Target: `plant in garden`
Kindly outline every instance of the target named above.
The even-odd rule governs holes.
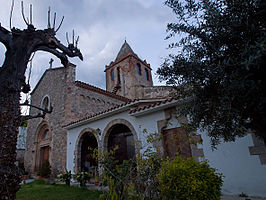
[[[74,174],[74,178],[79,182],[81,187],[85,187],[86,186],[86,182],[92,177],[88,172],[81,171],[83,172],[76,172],[78,173]]]
[[[51,167],[49,161],[47,161],[43,163],[39,172],[40,176],[46,178],[48,178],[50,176],[51,172]]]
[[[137,175],[132,181],[134,185],[134,187],[136,191],[136,196],[140,199],[160,199],[160,192],[158,189],[159,181],[158,183],[157,174],[158,174],[161,167],[161,164],[164,159],[157,151],[155,152],[148,148],[143,154],[139,154],[138,153],[136,162],[137,166]]]
[[[60,180],[58,181],[63,181],[67,184],[65,185],[68,185],[69,187],[70,183],[72,177],[71,170],[67,171],[69,170],[65,170],[65,173],[57,175],[57,178]]]
[[[118,161],[114,158],[116,147],[115,149],[103,152],[96,150],[94,155],[98,160],[100,166],[103,170],[103,176],[102,176],[104,183],[108,185],[109,190],[104,192],[100,199],[112,199],[116,200],[125,199],[134,199],[138,200],[149,199],[174,199],[187,200],[202,199],[206,200],[211,199],[213,200],[220,199],[222,182],[222,175],[218,173],[204,161],[199,163],[190,158],[187,159],[180,156],[175,157],[171,162],[168,158],[163,157],[159,150],[153,149],[148,147],[143,153],[137,155],[136,159],[128,160],[124,160],[122,164],[118,164]],[[148,138],[148,143],[152,143],[156,140],[160,140],[160,138],[151,133]]]
[[[124,199],[128,197],[128,188],[130,183],[128,182],[131,180],[130,175],[131,177],[136,168],[135,162],[131,160],[127,161],[126,160],[121,164],[117,164],[120,162],[119,161],[115,159],[115,153],[118,148],[119,147],[115,147],[115,148],[108,151],[101,152],[96,149],[94,151],[94,158],[96,158],[97,159],[100,166],[103,170],[102,178],[103,184],[107,184],[109,188],[109,191],[104,193],[104,198],[111,199]]]
[[[122,164],[118,164],[118,160],[115,160],[115,154],[116,148],[109,151],[101,152],[96,152],[97,158],[101,167],[103,168],[103,183],[108,185],[109,190],[104,193],[103,198],[108,199],[160,199],[160,195],[159,191],[157,187],[158,183],[156,176],[159,171],[162,159],[158,153],[151,151],[151,149],[146,150],[145,153],[137,155],[136,159],[124,160]]]
[[[161,192],[161,197],[164,199],[175,200],[173,199],[184,200],[195,200],[193,199],[202,200],[220,200],[221,193],[222,179],[222,175],[216,172],[216,170],[212,168],[208,165],[207,161],[199,162],[194,161],[193,158],[185,158],[178,156],[173,160],[171,161],[168,159],[162,162],[162,166],[157,176],[159,183],[159,189]]]

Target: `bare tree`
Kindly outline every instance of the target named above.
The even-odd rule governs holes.
[[[25,81],[25,72],[29,61],[33,53],[40,50],[52,53],[59,58],[65,67],[68,63],[68,57],[78,57],[83,60],[82,54],[77,47],[77,43],[78,39],[72,43],[65,47],[56,37],[56,33],[59,29],[63,21],[63,18],[58,28],[55,27],[56,17],[56,13],[54,16],[53,25],[51,28],[50,17],[50,7],[48,13],[48,25],[47,29],[40,30],[36,30],[32,23],[32,6],[30,6],[30,19],[25,19],[22,2],[22,15],[27,27],[26,29],[22,30],[15,28],[11,28],[12,8],[10,16],[10,31],[0,25],[0,42],[3,43],[6,48],[5,59],[2,67],[0,67],[0,199],[16,199],[16,193],[19,189],[20,177],[18,170],[15,164],[16,156],[16,144],[18,132],[18,127],[23,119],[20,112],[20,108],[19,104],[21,92],[28,93],[30,89],[28,84]],[[26,119],[42,116],[40,115],[36,116],[27,116]]]

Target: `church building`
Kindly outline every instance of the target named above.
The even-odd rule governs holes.
[[[119,146],[116,156],[119,161],[132,158],[138,153],[142,153],[148,148],[159,148],[162,154],[171,158],[178,153],[185,157],[192,157],[196,160],[208,159],[211,166],[215,168],[224,175],[223,193],[236,194],[243,192],[250,195],[259,195],[266,196],[266,144],[251,134],[237,140],[233,143],[223,143],[217,146],[217,150],[211,150],[208,134],[198,130],[188,134],[181,126],[187,119],[178,115],[178,109],[184,100],[173,98],[174,87],[164,86],[154,86],[151,72],[152,68],[146,61],[139,58],[126,41],[125,41],[113,62],[105,67],[106,91],[90,84],[75,80],[75,65],[71,64],[65,67],[47,69],[34,89],[31,94],[31,104],[44,108],[53,108],[53,112],[46,115],[44,119],[40,118],[29,120],[27,135],[27,142],[24,160],[26,170],[33,174],[37,174],[44,162],[49,161],[53,175],[60,173],[67,169],[74,173],[85,170],[89,167],[97,167],[97,162],[91,157],[92,149],[106,150]],[[150,133],[163,139],[150,143],[146,142]],[[31,108],[30,115],[38,114],[37,109]]]

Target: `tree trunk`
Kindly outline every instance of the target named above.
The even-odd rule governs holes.
[[[1,84],[0,87],[0,184],[0,199],[3,200],[5,199],[12,200],[16,198],[16,193],[20,188],[19,184],[21,180],[19,173],[18,168],[15,164],[16,158],[16,146],[18,131],[18,127],[20,123],[20,112],[19,103],[20,95],[19,91],[13,90],[7,90],[7,84]],[[6,77],[4,77],[2,72],[0,75],[0,80],[6,80]]]

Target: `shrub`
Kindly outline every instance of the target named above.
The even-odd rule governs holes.
[[[51,172],[51,167],[48,161],[47,161],[43,163],[39,173],[41,177],[49,178],[48,177],[50,176]]]
[[[65,185],[68,185],[69,187],[71,178],[72,176],[71,171],[72,170],[68,171],[66,169],[64,174],[61,174],[57,175],[57,178],[59,178],[59,181],[63,181],[67,184]]]
[[[179,156],[171,161],[168,159],[162,162],[162,166],[160,171],[157,176],[159,183],[159,190],[161,191],[161,195],[163,199],[167,199],[190,200],[216,200],[220,199],[222,182],[222,175],[216,172],[215,173],[215,169],[211,168],[206,161],[202,162],[197,162],[190,158],[183,158]]]
[[[77,172],[74,176],[75,179],[79,182],[81,187],[85,187],[86,186],[86,182],[91,178],[91,175],[87,172],[83,172],[83,171],[81,172]]]

